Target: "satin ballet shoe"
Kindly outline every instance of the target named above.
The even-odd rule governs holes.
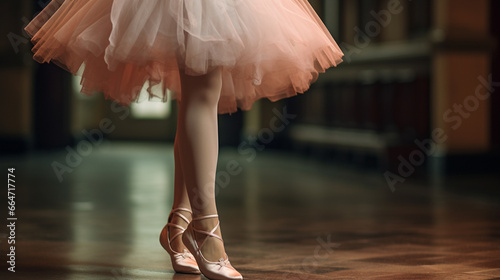
[[[196,229],[192,221],[183,234],[182,239],[185,245],[194,256],[203,275],[212,280],[243,280],[242,275],[230,264],[227,254],[224,258],[220,258],[218,262],[209,261],[202,255],[201,249],[209,237],[213,237],[222,241],[222,238],[214,233],[221,223],[219,222],[210,232]],[[207,235],[201,245],[196,242],[195,233]],[[193,221],[214,218],[218,218],[218,215],[210,215],[194,218]]]
[[[185,216],[177,211],[185,211],[191,213],[190,209],[182,208],[177,208],[172,210],[168,218],[168,222],[163,229],[160,235],[159,239],[160,243],[165,250],[169,253],[171,260],[173,269],[178,273],[197,274],[201,273],[194,257],[188,250],[184,249],[184,252],[177,252],[172,249],[171,242],[177,238],[181,236],[185,229],[179,225],[171,223],[174,214],[189,224],[189,220]],[[174,235],[170,237],[170,226],[181,230]]]

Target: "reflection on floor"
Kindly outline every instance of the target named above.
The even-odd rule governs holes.
[[[295,156],[265,151],[256,153],[256,157],[231,150],[222,150],[219,165],[217,198],[226,248],[233,264],[248,279],[500,279],[500,197],[497,190],[499,176],[490,176],[437,179],[427,182],[409,179],[391,192],[381,172],[362,172]],[[167,254],[158,243],[158,234],[166,221],[172,201],[173,161],[171,146],[155,144],[107,143],[86,151],[80,157],[67,151],[15,157],[3,157],[0,163],[5,174],[8,166],[16,166],[16,273],[8,273],[6,262],[8,231],[2,225],[0,279],[206,279],[202,276],[174,274]],[[7,210],[3,206],[2,219],[6,224]],[[54,165],[59,169],[61,182],[54,171]],[[237,164],[236,173],[227,163]]]

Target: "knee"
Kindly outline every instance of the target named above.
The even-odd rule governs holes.
[[[184,76],[182,79],[182,98],[183,102],[192,104],[195,103],[201,105],[207,105],[212,106],[218,104],[221,92],[222,86],[222,80],[220,70],[215,70],[208,74],[200,76]]]
[[[197,91],[195,93],[193,92],[186,93],[184,97],[185,102],[189,103],[190,104],[195,104],[203,106],[213,106],[217,105],[220,97],[220,91],[216,91],[213,89],[208,88],[204,88]]]

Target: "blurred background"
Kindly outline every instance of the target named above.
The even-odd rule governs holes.
[[[424,163],[430,168],[420,170],[444,172],[490,170],[497,162],[494,157],[500,146],[500,114],[496,110],[500,101],[494,85],[485,85],[490,81],[499,81],[499,22],[492,14],[500,5],[494,1],[467,1],[315,0],[311,2],[345,53],[345,62],[320,77],[307,94],[274,103],[264,100],[257,103],[251,111],[220,116],[221,146],[236,147],[246,140],[258,138],[261,129],[268,127],[274,115],[272,109],[287,107],[288,112],[298,116],[284,131],[279,133],[265,146],[338,161],[355,167],[392,168],[399,164],[398,155],[409,158],[410,153],[416,149],[415,140],[432,139],[434,130],[439,129],[446,138]],[[2,88],[0,98],[0,145],[2,153],[14,153],[63,148],[85,138],[82,131],[96,129],[103,118],[110,118],[117,128],[104,136],[110,140],[122,140],[172,142],[175,134],[176,104],[162,104],[151,102],[133,104],[125,117],[99,94],[89,97],[79,94],[78,79],[52,65],[40,65],[32,61],[28,36],[21,28],[49,1],[5,0],[0,3],[2,16],[1,32],[4,36],[0,46]],[[480,85],[478,95],[489,97],[480,99],[475,95]]]
[[[499,279],[500,255],[500,194],[500,44],[499,0],[309,0],[346,55],[342,64],[322,74],[306,94],[275,102],[260,99],[250,111],[219,116],[220,154],[216,190],[226,248],[233,264],[249,279]],[[4,265],[0,272],[0,279],[195,279],[174,274],[167,255],[158,244],[158,235],[166,222],[171,207],[174,177],[173,144],[176,128],[177,107],[175,103],[141,102],[122,109],[100,95],[86,96],[79,93],[79,79],[51,64],[38,64],[33,61],[29,39],[23,28],[49,0],[0,0],[0,172],[16,167],[16,207],[19,220],[17,229],[19,278],[3,278]],[[8,232],[0,224],[0,264],[4,262]],[[330,249],[312,262],[324,240],[332,243]],[[7,211],[1,210],[0,217],[6,217]]]

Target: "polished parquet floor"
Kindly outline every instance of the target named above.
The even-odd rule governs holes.
[[[220,156],[217,198],[223,235],[232,264],[248,279],[288,279],[292,280],[321,279],[412,279],[489,280],[500,279],[500,175],[467,175],[428,179],[410,178],[391,191],[380,171],[363,171],[293,155],[267,151],[257,152],[254,157],[224,148]],[[174,274],[167,254],[158,243],[158,236],[166,221],[172,203],[173,164],[172,146],[156,144],[105,143],[95,147],[80,159],[66,151],[41,153],[19,156],[3,156],[0,163],[5,176],[9,167],[16,167],[16,273],[7,272],[8,235],[7,224],[7,199],[2,193],[1,260],[0,279],[170,279],[185,280],[206,279],[202,276]],[[60,182],[54,171],[55,165],[63,172]]]

